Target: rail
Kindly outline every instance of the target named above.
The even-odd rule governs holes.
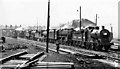
[[[6,63],[5,62],[10,60],[11,59],[15,58],[19,56],[27,54],[27,50],[24,51],[11,55],[0,60],[0,64]]]

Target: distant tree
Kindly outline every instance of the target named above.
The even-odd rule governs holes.
[[[22,25],[18,26],[21,27],[22,27]]]
[[[11,24],[10,27],[13,27]]]
[[[17,24],[16,26],[15,24],[15,28],[18,28]]]
[[[9,25],[5,25],[6,29],[8,26]]]

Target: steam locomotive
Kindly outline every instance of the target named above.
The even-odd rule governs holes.
[[[111,41],[113,38],[113,33],[106,29],[105,28],[103,25],[101,30],[100,27],[96,26],[97,27],[89,27],[85,29],[81,29],[80,31],[76,31],[72,29],[63,29],[55,30],[55,29],[50,31],[49,34],[49,42],[54,43],[55,43],[56,40],[59,40],[60,43],[64,45],[75,46],[81,47],[87,49],[97,50],[104,51],[102,50],[107,51],[108,51],[113,43],[111,43]],[[47,35],[43,33],[43,36],[45,36]]]
[[[113,43],[111,43],[111,41],[113,38],[113,33],[106,29],[105,28],[103,25],[101,30],[100,27],[96,26],[94,27],[88,27],[84,29],[78,30],[80,31],[75,31],[75,30],[71,28],[72,29],[60,29],[58,30],[54,29],[50,29],[49,34],[49,42],[51,43],[55,43],[57,39],[58,41],[59,39],[60,44],[65,45],[71,46],[75,46],[87,49],[97,50],[104,51],[102,50],[107,51],[108,51]],[[29,39],[37,41],[46,42],[47,34],[47,30],[36,31],[28,30],[30,31],[25,31],[19,32],[18,36],[20,37]]]

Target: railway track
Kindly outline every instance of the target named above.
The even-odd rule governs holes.
[[[118,68],[120,63],[120,59],[118,54],[120,53],[115,51],[110,51],[110,52],[98,52],[98,51],[93,51],[93,50],[78,49],[78,48],[74,48],[73,50],[72,48],[67,49],[68,48],[68,46],[65,46],[61,48],[60,50],[68,53],[70,53],[75,55],[84,55],[84,56],[87,56],[88,58],[91,58],[96,61],[103,62],[103,63],[115,63],[111,65],[113,65],[116,64]],[[38,47],[41,45],[41,46],[45,46],[45,43],[43,43],[42,44],[38,42],[35,41],[32,41],[32,40],[27,41],[28,43],[32,43],[33,44],[33,46],[36,46],[37,45]],[[54,44],[50,44],[50,46],[51,48],[55,48],[56,47]],[[36,44],[34,45],[34,44]],[[63,46],[63,45],[62,45]],[[51,46],[52,46],[52,47]],[[66,49],[67,49],[67,50]],[[118,56],[117,55],[118,55]]]
[[[120,68],[120,58],[119,57],[115,57],[103,54],[93,53],[95,52],[90,52],[86,51],[88,52],[84,51],[82,51],[78,50],[80,51],[76,51],[66,50],[62,49],[62,51],[66,51],[71,53],[72,54],[76,56],[84,56],[84,58],[89,58],[93,60],[98,61],[103,63],[108,64],[114,67],[119,68]],[[81,61],[81,59],[77,58],[75,58],[79,61]],[[86,62],[86,61],[85,60],[85,62]]]
[[[36,69],[41,68],[41,69],[48,68],[48,69],[51,68],[49,69],[53,68],[57,67],[55,68],[59,68],[63,69],[63,68],[67,69],[68,67],[68,69],[72,67],[72,69],[74,69],[74,63],[69,63],[71,62],[67,63],[69,62],[44,62],[42,61],[47,55],[46,56],[44,52],[39,52],[35,54],[29,54],[27,50],[20,52],[9,56],[1,59],[0,62],[0,68],[3,69],[12,69],[10,68],[19,69],[26,69],[27,67],[27,69],[31,68],[35,69],[38,68]]]
[[[62,51],[73,54],[81,54],[86,56],[90,58],[94,58],[92,59],[100,62],[107,63],[108,63],[111,65],[115,67],[119,67],[120,68],[119,64],[120,66],[120,57],[119,59],[120,55],[120,51],[117,51],[109,50],[109,52],[105,52],[97,51],[90,50],[80,49],[81,50],[74,48],[76,50],[72,51],[63,49],[60,50]],[[53,48],[54,47],[56,46],[52,44]],[[109,63],[114,63],[112,64]],[[42,45],[44,45],[43,43]],[[71,50],[73,50],[72,48]],[[63,45],[62,44],[62,46],[63,46]],[[67,45],[67,47],[68,47],[68,46]],[[66,49],[67,49],[67,48],[66,47]],[[70,48],[69,47],[69,49],[70,49]],[[99,59],[100,59],[100,60],[99,61]]]
[[[73,47],[73,46],[60,45],[61,48],[63,48],[63,49],[69,49],[69,50],[73,50],[73,51],[85,51],[85,52],[94,53],[94,54],[98,54],[98,55],[105,55],[105,56],[107,55],[107,56],[113,56],[113,57],[117,57],[116,55],[119,55],[120,54],[120,51],[113,51],[113,50],[110,50],[108,52],[101,52],[101,51],[88,50],[83,48]],[[29,42],[32,42],[32,43],[34,46],[37,46],[38,45],[38,46],[41,45],[41,46],[45,46],[46,44],[45,42],[38,42],[39,41],[27,40],[27,39],[20,39],[20,40],[25,40],[26,41],[27,40],[28,44]],[[52,47],[56,48],[56,45],[52,43],[49,43],[50,44],[50,46],[48,46],[52,48]],[[53,46],[51,47],[51,46]],[[113,54],[113,55],[112,55]]]
[[[27,67],[28,67],[32,64],[36,62],[37,62],[40,57],[43,57],[44,53],[45,52],[37,52],[39,53],[32,55],[34,54],[29,54],[29,57],[28,54],[27,50],[20,52],[9,56],[1,59],[0,62],[1,63],[0,68],[4,69],[9,68],[21,69]]]

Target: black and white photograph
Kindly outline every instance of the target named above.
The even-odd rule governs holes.
[[[0,69],[120,69],[120,0],[0,0]]]

